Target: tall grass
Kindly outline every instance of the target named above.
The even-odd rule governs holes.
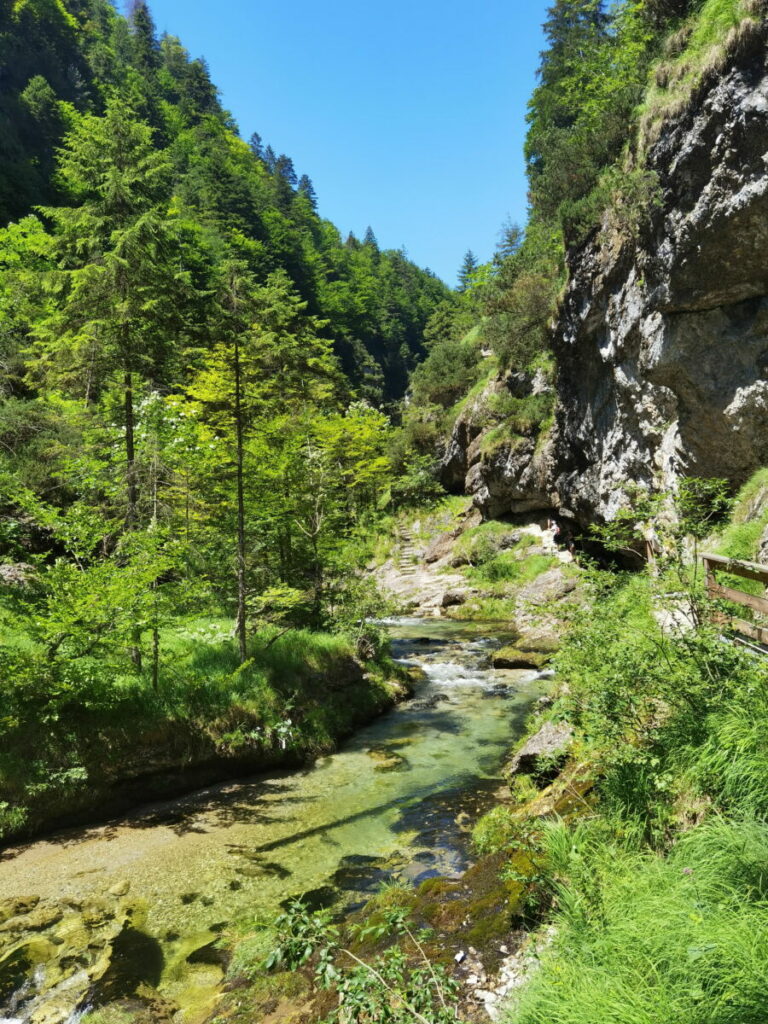
[[[764,728],[768,717],[768,664],[722,641],[717,632],[704,627],[668,633],[661,629],[653,611],[665,581],[636,575],[618,582],[596,573],[594,602],[565,643],[557,665],[569,688],[552,711],[574,724],[579,757],[591,760],[597,776],[595,815],[575,823],[552,822],[543,827],[543,842],[555,912],[556,936],[536,972],[507,1010],[508,1024],[763,1024],[768,1018],[768,754]],[[765,474],[740,496],[736,517],[753,514]]]
[[[670,1024],[765,1024],[768,986],[768,827],[764,823],[712,821],[687,834],[666,858],[608,840],[589,823],[569,830],[562,825],[549,826],[545,841],[556,872],[554,886],[560,908],[555,942],[542,958],[541,967],[506,1014],[509,1024]]]
[[[758,552],[759,541],[768,524],[768,468],[756,472],[737,494],[732,519],[717,542],[718,552],[733,558],[753,560]]]

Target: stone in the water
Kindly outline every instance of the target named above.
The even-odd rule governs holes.
[[[412,859],[420,864],[434,864],[436,860],[436,857],[434,853],[428,850],[424,850],[417,853]]]
[[[541,669],[551,658],[551,654],[528,650],[524,651],[508,645],[493,653],[491,657],[492,664],[495,668],[514,669]]]
[[[411,701],[408,706],[409,709],[418,711],[425,710],[431,710],[435,708],[441,703],[450,703],[450,699],[446,694],[440,693],[436,693],[427,698]]]
[[[342,857],[339,863],[341,867],[357,867],[381,863],[381,858],[368,855],[352,854]]]
[[[503,698],[508,698],[512,696],[514,692],[512,688],[505,684],[497,684],[487,690],[483,691],[482,696],[483,699]]]
[[[335,885],[341,890],[351,892],[363,892],[372,893],[378,890],[382,883],[388,880],[392,877],[390,872],[382,868],[371,865],[361,865],[357,866],[341,867],[335,871],[332,877]]]
[[[397,752],[384,747],[372,747],[367,752],[368,756],[376,762],[374,771],[384,772],[395,771],[408,765],[405,757]]]

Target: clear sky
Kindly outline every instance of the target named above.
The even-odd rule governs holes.
[[[351,230],[360,237],[370,223],[382,248],[404,248],[417,264],[427,266],[453,286],[464,252],[470,247],[482,262],[491,256],[505,220],[525,221],[526,193],[522,154],[526,108],[543,42],[540,28],[549,0],[411,0],[293,0],[292,4],[273,0],[149,0],[158,29],[178,36],[193,57],[205,56],[225,106],[233,113],[246,140],[254,130],[277,152],[291,156],[298,174],[308,173],[318,195],[320,214],[334,221],[344,236]]]

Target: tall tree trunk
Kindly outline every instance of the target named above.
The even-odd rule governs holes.
[[[132,372],[126,368],[124,376],[124,401],[126,468],[127,500],[126,530],[132,530],[138,525],[137,505],[138,501],[137,490],[135,457],[134,416]],[[137,675],[142,672],[141,630],[135,627],[132,633],[133,645],[130,651],[131,660]]]
[[[159,687],[159,653],[160,649],[158,624],[154,623],[152,633],[152,686],[154,691],[157,691]]]
[[[246,640],[246,582],[245,549],[244,497],[243,482],[243,429],[241,399],[241,375],[239,342],[236,337],[234,353],[235,392],[236,463],[237,497],[237,607],[236,628],[239,644],[240,662],[244,663],[247,657]]]
[[[132,374],[130,370],[126,370],[124,378],[124,394],[125,434],[127,499],[126,525],[130,529],[137,525],[137,505],[138,501],[135,458],[134,421]]]

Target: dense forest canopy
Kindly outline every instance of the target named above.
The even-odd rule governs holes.
[[[280,723],[284,713],[277,697],[253,696],[265,680],[249,661],[285,629],[331,630],[369,657],[377,653],[377,634],[364,626],[380,599],[354,575],[354,548],[368,520],[399,498],[395,475],[417,482],[426,477],[423,463],[395,443],[396,404],[424,350],[423,330],[436,308],[455,301],[447,286],[400,251],[381,249],[370,227],[361,240],[319,217],[313,181],[253,132],[247,143],[221,102],[203,59],[193,59],[175,36],[158,37],[147,3],[135,0],[125,18],[106,0],[3,0],[0,24],[0,274],[0,617],[3,623],[0,670],[7,693],[2,727],[11,738],[0,772],[6,781],[21,777],[14,822],[23,821],[29,776],[11,750],[66,706],[62,729],[83,730],[83,716],[129,705],[140,715],[193,714],[199,686],[214,686],[218,710],[239,699],[233,678],[250,690],[249,704]],[[78,785],[84,770],[73,732],[67,742],[68,784]],[[39,741],[41,779],[52,749],[62,738],[44,731]],[[206,649],[218,663],[200,671],[191,663]],[[150,709],[136,693],[155,693]]]
[[[351,234],[344,242],[334,226],[317,215],[317,201],[310,177],[298,175],[289,156],[277,154],[254,132],[245,144],[230,114],[222,106],[203,59],[192,59],[177,38],[166,35],[158,39],[148,6],[133,2],[127,19],[119,15],[107,0],[4,0],[0,44],[1,85],[0,126],[4,142],[0,165],[0,222],[6,224],[33,214],[51,230],[51,213],[40,213],[38,206],[79,205],[96,183],[74,177],[61,166],[60,147],[69,148],[74,137],[96,139],[110,117],[136,125],[166,168],[154,184],[153,205],[174,222],[168,226],[192,291],[204,296],[214,269],[225,253],[243,260],[261,283],[274,271],[284,270],[311,313],[328,320],[325,330],[346,373],[362,398],[393,400],[404,393],[408,372],[420,355],[422,330],[432,310],[449,292],[435,276],[414,266],[401,251],[381,251],[370,228],[361,242]],[[194,320],[204,335],[203,318],[191,292],[184,300],[185,321]],[[178,331],[177,350],[187,345],[188,324]],[[11,341],[3,336],[5,358]]]

